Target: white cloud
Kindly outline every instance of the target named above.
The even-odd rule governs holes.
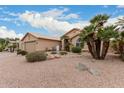
[[[22,38],[23,36],[24,35],[20,33],[18,34],[13,30],[11,30],[4,26],[0,26],[0,38]]]
[[[66,32],[73,28],[83,28],[85,24],[86,25],[89,23],[86,21],[79,22],[73,23],[71,23],[67,21],[61,20],[59,20],[59,16],[61,19],[63,14],[64,16],[63,12],[66,11],[68,11],[68,9],[65,9],[61,11],[62,10],[58,11],[57,9],[53,9],[53,10],[41,13],[35,12],[31,12],[27,11],[24,13],[20,15],[20,18],[24,21],[28,23],[33,27],[38,28],[42,28],[46,30],[50,33],[54,34],[54,35],[59,37],[59,36],[64,34]],[[75,14],[70,14],[64,17],[67,18],[77,18],[80,17]]]
[[[20,13],[8,12],[8,15],[13,16],[19,16],[20,14]]]
[[[66,8],[62,9],[63,10],[58,9],[54,8],[56,9],[52,9],[48,11],[42,12],[41,15],[43,17],[50,17],[57,18],[63,15],[63,13],[68,11],[70,9]]]
[[[123,17],[122,15],[112,18],[110,18],[105,25],[105,26],[108,25],[115,25],[115,23],[119,21],[117,20]]]
[[[80,16],[77,14],[71,13],[61,18],[62,19],[78,19]]]
[[[5,17],[0,17],[0,21],[10,22],[16,25],[17,26],[21,26],[20,21],[20,19],[19,18],[15,18]]]
[[[2,13],[6,15],[14,17],[17,17],[21,14],[19,13],[9,11],[3,11]]]
[[[31,12],[37,14],[37,16],[46,17],[51,17],[55,19],[61,19],[62,20],[74,18],[74,19],[78,19],[79,17],[79,15],[77,14],[71,13],[67,15],[63,14],[68,11],[70,10],[68,8],[60,9],[54,8],[56,9],[51,9],[47,11],[39,13],[33,12]],[[30,11],[25,11],[28,12]]]
[[[124,5],[118,5],[117,8],[124,8]]]
[[[111,24],[115,25],[118,21],[118,19],[120,19],[124,18],[124,16],[121,15],[114,18],[111,18],[109,19],[107,24],[105,25],[113,25]],[[116,28],[119,28],[119,31],[123,31],[123,27],[119,26]]]
[[[66,32],[70,30],[71,29],[76,28],[83,29],[84,26],[89,25],[89,21],[88,20],[84,21],[78,21],[74,23],[72,23],[64,20],[69,19],[76,19],[80,18],[77,14],[71,13],[66,15],[65,16],[64,11],[68,11],[68,9],[58,11],[57,9],[53,9],[52,11],[51,9],[49,13],[49,11],[38,13],[40,12],[33,12],[27,11],[23,13],[20,15],[20,19],[21,19],[26,22],[30,24],[33,27],[38,28],[42,28],[49,32],[51,34],[58,37],[62,35]],[[118,18],[120,18],[123,16],[116,16],[118,17],[110,18],[108,21],[105,25],[112,25],[118,21]],[[64,19],[62,20],[59,19]],[[58,12],[55,12],[56,11]]]

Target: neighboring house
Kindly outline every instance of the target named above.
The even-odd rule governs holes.
[[[21,40],[20,45],[20,49],[30,52],[44,50],[51,50],[57,46],[60,46],[61,42],[60,40],[53,38],[51,38],[39,35],[40,34],[32,33],[27,33]]]
[[[12,52],[14,52],[14,51],[19,49],[19,39],[8,39],[7,41],[8,43],[4,50]]]
[[[80,36],[78,35],[82,32],[80,31],[82,30],[75,28],[66,33],[61,37],[62,46],[62,50],[70,51],[71,49],[71,47],[76,46],[80,47],[81,45]]]

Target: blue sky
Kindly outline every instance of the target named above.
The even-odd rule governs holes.
[[[65,6],[67,5],[62,6],[48,5],[50,6],[44,5],[39,5],[28,6],[30,5],[24,6],[16,6],[10,5],[12,6],[0,6],[0,37],[4,38],[7,37],[19,37],[21,38],[25,33],[30,32],[34,32],[39,33],[43,35],[54,37],[58,37],[62,35],[66,32],[73,28],[78,28],[82,29],[85,26],[89,24],[89,20],[94,16],[98,14],[107,14],[111,16],[109,22],[107,23],[111,24],[109,23],[113,24],[116,20],[117,22],[117,18],[122,17],[124,14],[124,6],[120,6],[112,5],[114,6],[101,5],[97,6],[99,5],[71,5]]]

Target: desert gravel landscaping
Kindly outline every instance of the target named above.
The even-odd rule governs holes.
[[[76,88],[89,87],[124,87],[124,62],[123,62],[119,59],[117,55],[109,53],[108,54],[105,60],[97,60],[92,59],[89,53],[83,53],[82,55],[72,54],[67,55],[57,59],[43,61],[43,62],[30,63],[26,62],[25,57],[20,55],[16,55],[16,53],[6,53],[2,52],[4,53],[0,53],[0,87],[10,87],[8,88],[15,87],[22,87],[40,88],[38,87],[53,88],[58,87],[58,88],[62,87],[65,88],[72,87],[70,88],[78,87]],[[89,71],[85,70],[86,71],[80,70],[76,67],[80,64],[83,64],[89,68],[89,69],[93,69],[99,72],[99,75],[97,75],[89,73]]]

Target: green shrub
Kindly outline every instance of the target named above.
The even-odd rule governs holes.
[[[51,54],[57,54],[57,52],[56,51],[52,51]]]
[[[75,53],[81,53],[81,48],[79,47],[72,47],[72,52]]]
[[[47,59],[47,54],[45,52],[41,51],[37,51],[35,52],[29,53],[26,55],[26,59],[29,63],[30,62],[43,61]]]
[[[0,48],[0,52],[4,51],[2,50],[4,49]]]
[[[21,53],[21,55],[26,55],[27,53],[27,51],[22,50]]]
[[[18,54],[22,55],[26,55],[27,53],[28,52],[20,49],[17,50],[17,55],[20,55]]]
[[[68,53],[65,51],[60,51],[61,56],[62,55],[66,55]]]
[[[17,55],[21,54],[21,51],[23,50],[19,49],[17,51]]]

